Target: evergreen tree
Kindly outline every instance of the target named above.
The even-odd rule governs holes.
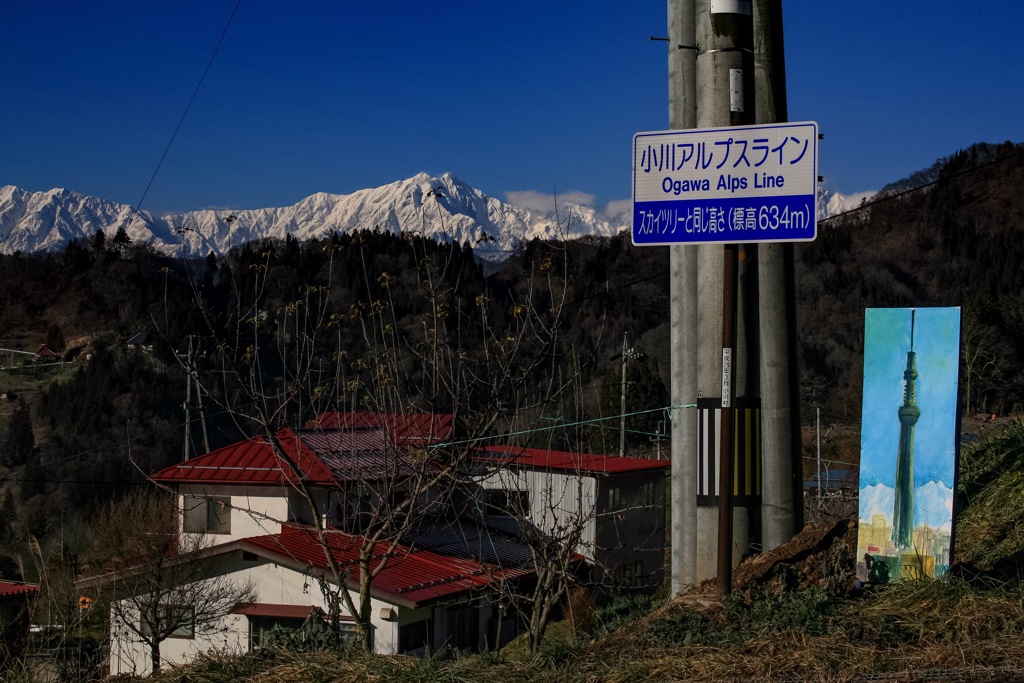
[[[66,346],[66,341],[59,326],[55,324],[51,324],[48,330],[46,345],[52,350],[58,353],[63,352]]]
[[[20,467],[26,464],[30,458],[35,448],[35,439],[32,427],[30,410],[22,398],[19,402],[11,418],[0,455],[0,461],[5,467],[10,468]]]
[[[119,253],[125,255],[127,251],[131,246],[131,240],[123,226],[118,228],[111,243],[111,247]]]
[[[106,252],[106,240],[104,232],[101,230],[97,230],[94,235],[92,241],[92,248],[97,254],[102,255]]]

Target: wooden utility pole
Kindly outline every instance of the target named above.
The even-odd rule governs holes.
[[[620,407],[619,446],[619,456],[624,458],[625,454],[626,414],[627,410],[627,390],[628,384],[627,365],[629,361],[636,359],[638,355],[636,351],[628,346],[628,333],[624,331],[621,361],[621,384]]]

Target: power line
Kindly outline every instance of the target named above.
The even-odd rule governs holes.
[[[134,207],[128,222],[129,227],[141,210],[142,205],[152,186],[158,173],[162,166],[208,73],[240,6],[242,0],[237,1],[233,10],[194,89],[160,158],[139,200]]]
[[[940,177],[930,182],[901,191],[894,194],[888,194],[837,214],[829,216],[818,223],[820,224],[854,213],[868,209],[918,191],[937,185],[938,183],[961,177],[980,171],[993,165],[1013,159],[1024,154],[1024,148],[1017,151],[991,160],[980,165],[974,166],[944,177]]]

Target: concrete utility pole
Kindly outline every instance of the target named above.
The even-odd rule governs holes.
[[[671,416],[671,504],[673,509],[671,524],[671,590],[674,595],[697,583],[696,561],[697,547],[696,501],[697,481],[697,429],[694,411],[677,407],[692,403],[697,395],[697,348],[694,333],[697,323],[697,247],[677,245],[670,247],[670,321],[672,353],[671,384],[672,405],[677,406]],[[696,27],[695,0],[668,0],[668,23],[669,127],[675,129],[696,128]]]
[[[760,338],[761,364],[763,484],[762,491],[762,539],[765,550],[771,549],[791,539],[802,525],[802,444],[799,408],[799,383],[796,347],[794,252],[792,243],[776,244],[758,244],[758,284],[761,333]],[[788,122],[782,16],[782,0],[753,0],[756,120],[758,124]]]
[[[716,128],[754,123],[753,70],[753,24],[750,0],[696,0],[697,43],[699,47],[697,63],[697,85],[698,91],[697,124],[698,128]],[[723,341],[721,337],[725,264],[722,247],[715,245],[698,246],[698,391],[702,397],[722,396]],[[731,582],[731,576],[723,576],[722,567],[731,570],[732,558],[740,558],[745,547],[748,532],[746,515],[733,515],[729,500],[729,515],[732,519],[732,532],[725,541],[730,557],[721,558],[722,550],[709,543],[699,544],[697,558],[697,580],[718,575],[720,591]],[[697,508],[697,528],[700,539],[718,536],[720,514],[716,509]],[[723,406],[723,431],[722,454],[731,463],[731,431],[729,420],[731,409]],[[727,497],[726,483],[731,487],[731,479],[720,484],[719,499]]]

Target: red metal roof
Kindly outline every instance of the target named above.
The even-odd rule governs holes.
[[[491,445],[478,449],[482,460],[498,461],[504,464],[527,467],[568,471],[594,475],[636,472],[669,468],[671,464],[670,460],[647,459],[606,455],[580,453],[502,445]]]
[[[239,483],[277,485],[296,480],[291,469],[264,437],[253,437],[161,470],[152,476],[155,481],[163,483]],[[336,481],[334,475],[312,450],[305,445],[299,435],[291,429],[282,429],[276,436],[285,454],[294,461],[305,478],[317,484],[330,485]]]
[[[418,475],[430,463],[408,457],[405,447],[391,443],[381,429],[283,429],[276,435],[284,454],[296,463],[305,479],[319,485],[330,486],[352,481],[374,481]],[[295,480],[292,470],[265,438],[252,438],[222,448],[164,469],[152,475],[154,480],[163,483],[237,483],[265,485],[278,485]]]
[[[524,567],[505,568],[477,559],[453,557],[404,545],[397,545],[392,551],[383,570],[373,579],[372,590],[376,595],[384,594],[391,601],[415,607],[444,598],[484,588],[506,579],[513,579],[533,574],[532,568]],[[312,527],[294,524],[285,524],[280,534],[252,537],[242,541],[246,546],[286,558],[296,565],[305,566],[310,565],[322,570],[328,568],[325,555]],[[356,566],[362,537],[332,530],[329,534],[329,545],[336,562],[343,568]],[[390,544],[379,543],[379,552],[371,561],[371,570],[375,570],[384,559]],[[351,581],[359,582],[357,573]]]
[[[310,428],[329,429],[356,429],[379,428],[389,434],[395,443],[408,446],[433,444],[449,439],[455,430],[454,416],[450,414],[410,413],[342,412],[325,412],[306,426]]]
[[[0,580],[0,599],[21,596],[30,596],[38,593],[40,589],[39,585],[13,581]]]

